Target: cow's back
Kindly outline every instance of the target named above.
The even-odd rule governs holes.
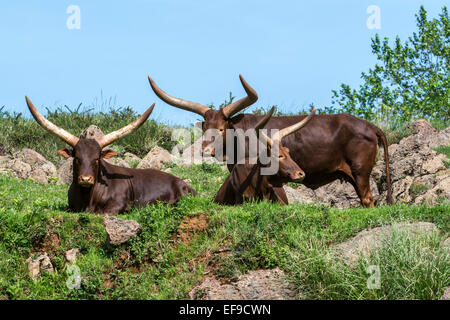
[[[162,171],[151,169],[131,169],[132,176],[133,174],[132,182],[134,197],[135,201],[141,206],[154,203],[158,201],[164,202],[172,204],[178,201],[181,196],[188,194],[196,195],[195,190],[190,187],[185,181],[168,173]]]
[[[316,187],[332,181],[337,178],[336,169],[340,167],[342,163],[349,160],[353,151],[351,146],[356,144],[365,143],[377,145],[377,138],[374,125],[366,121],[347,114],[342,114],[330,115],[320,114],[312,117],[308,124],[295,133],[286,137],[282,141],[283,145],[289,149],[292,159],[306,172],[306,177],[303,183],[312,187]],[[271,135],[271,129],[281,129],[293,125],[306,118],[306,115],[292,116],[272,117],[265,127],[269,135]],[[240,116],[234,124],[234,128],[246,130],[253,128],[262,117],[249,114],[245,114]]]

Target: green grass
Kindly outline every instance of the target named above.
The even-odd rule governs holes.
[[[444,165],[448,168],[450,168],[450,146],[440,146],[434,149],[434,150],[439,153],[446,155],[448,159],[443,161]]]
[[[430,187],[427,183],[421,184],[423,183],[414,183],[410,186],[409,191],[413,196],[416,196],[430,189]]]
[[[296,204],[285,206],[263,202],[257,203],[251,202],[235,207],[217,205],[211,201],[227,173],[220,166],[203,164],[188,168],[174,165],[170,173],[191,180],[190,184],[197,190],[199,196],[183,198],[176,206],[156,205],[133,211],[119,217],[138,220],[143,231],[129,243],[112,250],[105,243],[106,235],[100,215],[64,212],[67,205],[67,186],[37,184],[29,180],[19,180],[0,174],[0,299],[186,299],[191,288],[200,282],[206,271],[226,279],[232,279],[249,270],[278,267],[285,271],[290,279],[307,298],[316,299],[438,299],[450,282],[449,261],[445,254],[442,242],[450,233],[450,205],[446,201],[433,207],[397,205],[365,209],[358,208],[342,210],[318,206]],[[400,221],[427,221],[435,223],[441,233],[413,240],[402,234],[397,235],[368,259],[361,259],[356,267],[350,267],[331,254],[330,245],[347,239],[361,230]],[[47,251],[56,270],[54,274],[45,274],[35,282],[28,274],[25,260],[40,247],[47,234],[57,234],[61,242]],[[181,220],[204,213],[209,223],[208,229],[196,234],[189,243],[178,242],[176,236]],[[68,276],[63,253],[72,248],[79,248],[82,254],[76,263],[81,271],[82,281],[80,290],[69,290],[66,285]],[[379,265],[381,270],[381,290],[367,290],[367,265]],[[214,254],[218,249],[225,249],[229,254]]]

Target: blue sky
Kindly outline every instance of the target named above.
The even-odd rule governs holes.
[[[148,84],[147,75],[151,76],[162,89],[173,95],[205,104],[223,102],[231,90],[238,99],[245,94],[237,77],[240,73],[259,93],[258,108],[277,104],[282,111],[297,111],[313,103],[319,107],[331,104],[331,90],[337,89],[342,81],[356,87],[360,82],[360,73],[373,66],[375,60],[371,53],[370,40],[376,33],[392,38],[398,35],[404,40],[416,30],[415,15],[423,4],[431,17],[436,17],[446,2],[438,0],[340,0],[295,1],[237,0],[199,0],[193,1],[167,0],[91,1],[39,1],[2,1],[0,9],[0,106],[5,105],[8,111],[27,112],[24,96],[28,95],[38,108],[66,105],[72,108],[80,104],[102,106],[101,99],[115,98],[118,106],[131,106],[141,114],[151,103],[157,102],[152,118],[166,123],[187,125],[196,121],[199,116],[167,105],[157,98]],[[80,30],[69,30],[65,24],[70,15],[66,11],[69,5],[79,5],[81,16]],[[365,11],[369,5],[377,5],[381,10],[381,29],[367,29],[366,22],[370,15]]]

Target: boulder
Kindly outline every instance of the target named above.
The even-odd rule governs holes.
[[[52,163],[48,161],[40,154],[31,149],[25,148],[14,154],[10,157],[2,157],[0,164],[0,172],[4,173],[8,172],[14,177],[22,179],[31,178],[35,180],[36,182],[45,184],[49,182],[50,178],[56,176],[56,167]]]
[[[450,170],[446,170],[449,171],[445,176],[440,176],[436,177],[434,186],[423,194],[415,198],[414,202],[417,204],[425,203],[430,204],[434,204],[439,198],[443,198],[450,199]]]
[[[426,135],[430,135],[438,133],[438,131],[428,122],[424,119],[418,119],[420,120],[413,121],[407,124],[405,129],[408,130],[413,130],[413,133],[416,134]]]
[[[97,126],[93,125],[90,125],[87,129],[83,130],[80,135],[79,138],[94,139],[104,136],[104,134],[101,129]]]
[[[128,220],[122,219],[112,216],[106,215],[104,218],[104,222],[108,238],[107,237],[107,242],[112,245],[115,246],[122,244],[135,237],[141,229],[139,223],[133,220]]]
[[[344,208],[357,207],[361,206],[359,198],[353,186],[349,183],[345,181],[336,180],[315,190],[315,195],[317,196],[318,202],[331,206],[339,208]],[[374,199],[379,199],[379,193],[374,179],[370,178],[370,183],[371,191]]]
[[[414,236],[435,232],[439,232],[439,230],[433,223],[425,222],[418,222],[414,223],[397,223],[363,230],[359,232],[353,237],[343,242],[336,244],[330,246],[340,258],[347,262],[350,266],[354,266],[358,261],[361,253],[365,257],[370,257],[371,253],[375,249],[381,247],[384,239],[392,237],[394,231],[406,232]]]
[[[300,203],[312,204],[313,203],[317,201],[317,198],[315,194],[314,190],[308,188],[302,185],[299,186],[295,188],[295,189],[289,186],[286,185],[283,187],[285,192],[288,199],[289,204]]]
[[[201,151],[202,140],[201,138],[197,140],[191,145],[184,150],[181,156],[181,160],[183,164],[189,166],[193,164],[199,164],[203,161]]]
[[[417,120],[408,125],[414,130],[414,134],[404,138],[397,144],[390,145],[389,149],[391,180],[394,201],[400,203],[409,203],[434,202],[439,198],[443,196],[448,196],[448,182],[449,172],[444,163],[446,156],[438,153],[432,149],[440,145],[450,145],[450,127],[442,131],[438,131],[432,127],[429,123],[424,120]],[[385,203],[387,191],[384,158],[384,151],[380,148],[379,156],[374,168],[372,175],[375,179],[381,194],[381,202]],[[421,184],[423,188],[413,188]]]
[[[447,286],[444,290],[444,293],[440,300],[450,300],[450,285],[448,288]]]
[[[76,259],[80,252],[78,248],[74,248],[65,252],[65,257],[68,263],[71,264],[76,262]]]
[[[69,185],[72,184],[73,176],[73,158],[69,158],[63,160],[62,164],[57,171],[57,176],[58,180],[57,184],[65,184]]]
[[[269,270],[254,270],[242,275],[234,282],[223,284],[214,276],[206,277],[202,283],[194,288],[189,293],[190,299],[215,300],[289,300],[298,299],[299,294],[293,285],[287,281],[284,272],[278,268]]]
[[[172,162],[173,160],[173,156],[166,150],[158,146],[156,146],[144,157],[138,165],[137,168],[142,169],[152,168],[153,169],[161,169],[165,163]]]
[[[54,272],[53,266],[47,253],[43,252],[44,253],[39,253],[32,256],[27,259],[29,273],[32,278],[36,279],[41,276],[41,271],[43,270],[47,272],[52,273]]]
[[[111,157],[113,158],[105,159],[106,163],[107,162],[114,165],[127,168],[130,168],[130,165],[126,161],[121,158],[117,157]]]
[[[126,152],[123,156],[124,161],[126,161],[130,166],[131,167],[136,167],[136,164],[140,164],[138,163],[142,160],[139,157],[129,152]]]

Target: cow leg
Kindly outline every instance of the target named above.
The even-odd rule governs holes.
[[[370,187],[370,174],[372,170],[375,161],[377,149],[377,145],[366,142],[364,143],[360,143],[356,151],[360,151],[352,153],[355,155],[351,161],[351,172],[354,179],[354,186],[363,207],[374,207],[374,199]]]
[[[282,205],[288,205],[288,199],[283,187],[272,187],[271,194],[271,199],[273,202],[277,202]]]
[[[362,206],[367,208],[370,207],[374,207],[374,200],[370,187],[370,175],[357,175],[356,178],[356,189],[361,202]]]

